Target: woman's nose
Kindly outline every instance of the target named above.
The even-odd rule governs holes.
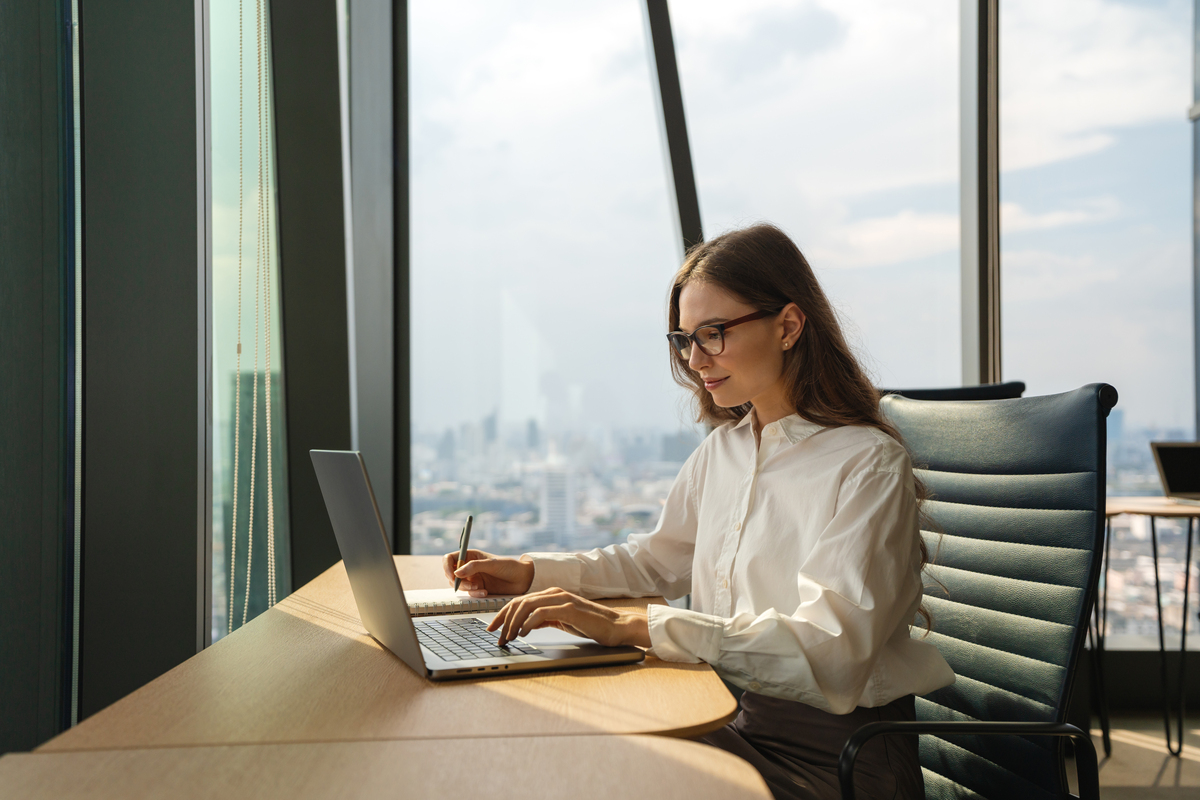
[[[688,361],[690,369],[698,371],[700,367],[711,363],[711,356],[704,352],[702,348],[693,343]]]

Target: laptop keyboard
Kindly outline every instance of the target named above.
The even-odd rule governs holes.
[[[464,617],[433,620],[414,620],[418,638],[421,644],[444,661],[463,661],[467,660],[541,654],[541,651],[520,640],[515,640],[502,647],[497,644],[497,633],[486,631],[486,623],[476,617]]]

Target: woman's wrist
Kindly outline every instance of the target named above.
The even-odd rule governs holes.
[[[524,569],[524,574],[522,579],[524,583],[524,589],[521,594],[529,592],[535,576],[536,568],[531,558],[528,554],[524,554],[517,559],[517,563],[521,565]]]
[[[619,624],[623,628],[621,638],[624,644],[648,648],[652,646],[649,632],[647,610],[625,612]]]

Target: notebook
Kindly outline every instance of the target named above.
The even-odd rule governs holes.
[[[456,592],[450,588],[422,590],[405,590],[403,594],[413,617],[461,613],[486,613],[499,611],[511,600],[513,596],[490,596],[483,598],[475,598],[462,591]]]

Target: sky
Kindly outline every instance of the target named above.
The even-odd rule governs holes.
[[[416,427],[438,430],[499,412],[503,425],[522,425],[529,417],[553,428],[676,427],[688,421],[686,397],[669,380],[664,334],[666,290],[679,261],[638,0],[560,3],[543,0],[418,0],[410,4],[412,165],[413,414]],[[761,220],[777,223],[797,239],[838,308],[852,340],[879,386],[953,386],[960,382],[958,244],[958,3],[954,0],[673,1],[670,5],[705,235]],[[1002,271],[1004,373],[1038,395],[1100,380],[1117,385],[1128,425],[1189,426],[1192,415],[1190,323],[1190,3],[1102,0],[1005,0],[1001,15]]]

